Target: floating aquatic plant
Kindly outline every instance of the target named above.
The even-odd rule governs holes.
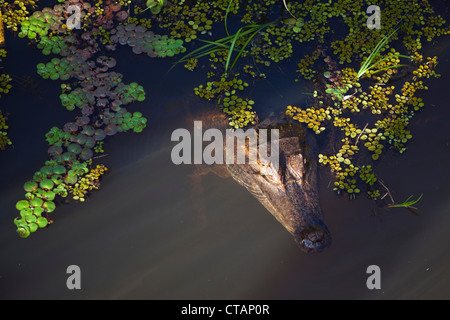
[[[67,191],[72,195],[73,199],[82,202],[84,202],[88,193],[93,190],[99,188],[100,182],[101,177],[108,171],[107,167],[101,164],[90,170],[88,173],[72,186],[68,186]]]
[[[368,152],[372,161],[377,161],[390,146],[402,154],[406,149],[406,144],[413,136],[408,129],[409,121],[420,108],[424,106],[423,100],[415,95],[420,90],[428,90],[421,79],[439,75],[434,72],[437,62],[437,58],[425,58],[416,52],[412,55],[411,59],[416,65],[411,81],[405,81],[403,86],[386,85],[397,73],[400,67],[398,63],[399,53],[392,49],[381,56],[377,66],[382,66],[383,70],[368,68],[362,77],[358,77],[358,72],[351,68],[345,68],[341,70],[334,70],[323,73],[326,82],[323,88],[314,92],[313,97],[317,101],[316,105],[304,109],[290,106],[286,110],[286,114],[296,120],[305,124],[317,134],[323,133],[330,124],[342,132],[341,145],[336,153],[329,155],[319,154],[319,163],[329,167],[335,178],[335,192],[347,192],[352,198],[362,190],[361,185],[367,185],[368,195],[373,199],[380,199],[382,185],[374,186],[378,182],[373,172],[372,167],[364,156],[364,149]],[[361,129],[345,112],[358,114],[367,111],[378,118],[372,124],[368,123]],[[379,83],[371,85],[362,84],[359,79],[375,78]],[[330,67],[331,63],[328,56],[325,61]],[[354,93],[348,94],[348,89],[353,89]]]
[[[128,24],[126,25],[120,25],[111,31],[111,35],[110,40],[114,43],[118,43],[132,47],[132,51],[136,54],[146,53],[150,57],[170,57],[183,52],[186,50],[183,46],[183,41],[179,39],[172,39],[167,36],[162,36],[154,34],[152,31],[148,31],[143,25]]]
[[[7,131],[9,127],[6,122],[7,122],[7,116],[3,114],[0,109],[0,150],[5,150],[7,146],[12,145],[12,141],[8,137]],[[11,78],[7,73],[2,73],[0,76],[0,98],[4,94],[8,93],[12,87],[11,83]],[[5,49],[0,49],[0,62],[2,62],[2,59],[6,57],[7,53]]]
[[[62,104],[69,110],[80,109],[82,114],[73,121],[66,123],[62,129],[54,127],[45,135],[49,145],[49,153],[51,157],[42,168],[33,175],[33,179],[25,184],[26,200],[19,201],[17,207],[22,217],[15,220],[20,237],[27,237],[39,227],[47,226],[41,220],[48,217],[40,217],[42,213],[49,213],[55,210],[55,196],[67,197],[70,192],[80,187],[85,191],[82,179],[90,179],[87,161],[91,162],[96,144],[107,136],[131,129],[139,133],[145,128],[146,120],[140,113],[134,113],[127,122],[122,123],[117,130],[111,120],[128,114],[124,105],[145,99],[145,92],[141,86],[134,82],[127,84],[122,83],[120,74],[108,70],[116,65],[115,59],[104,56],[94,56],[100,49],[90,31],[79,35],[75,34],[54,36],[47,33],[52,20],[59,21],[58,6],[52,9],[48,8],[39,13],[35,12],[30,22],[24,24],[21,35],[37,40],[38,46],[45,54],[53,53],[62,56],[52,58],[50,62],[38,64],[37,71],[44,78],[67,81],[72,78],[76,80],[75,84],[61,86],[63,91],[60,96]],[[96,177],[88,189],[89,190],[98,186]],[[37,225],[35,220],[42,218]]]
[[[0,0],[0,17],[2,21],[6,26],[6,28],[14,31],[18,31],[21,23],[26,20],[32,9],[36,8],[38,0],[16,0],[14,1]]]
[[[401,57],[411,59],[410,57],[405,55],[395,54],[389,55],[381,59],[374,63],[373,61],[383,47],[385,45],[395,32],[397,32],[398,28],[394,30],[388,35],[384,36],[376,46],[369,56],[364,62],[359,70],[357,74],[357,78],[361,78],[364,74],[370,70],[372,70],[372,74],[391,69],[397,68],[402,65],[390,65],[386,67],[381,67],[380,69],[380,64],[384,61],[389,59]],[[373,69],[377,67],[378,65],[377,69],[373,70]]]
[[[393,208],[401,208],[418,209],[413,206],[420,201],[423,195],[422,193],[417,199],[413,200],[411,200],[413,197],[413,195],[409,196],[404,202],[396,204],[392,204],[388,205],[388,207]]]
[[[205,86],[201,85],[194,89],[195,94],[200,97],[210,100],[215,99],[224,113],[228,116],[229,125],[234,128],[241,128],[251,124],[256,124],[256,114],[254,110],[252,110],[254,103],[253,99],[243,98],[238,95],[238,91],[243,91],[249,84],[240,79],[234,78],[229,80],[224,77],[222,77],[220,81],[213,81],[207,82]]]
[[[50,222],[47,215],[55,209],[54,197],[66,197],[71,194],[82,202],[93,180],[86,178],[89,172],[95,175],[91,167],[95,152],[103,151],[101,144],[106,137],[130,130],[141,132],[148,122],[141,112],[129,112],[125,105],[146,99],[144,88],[135,82],[122,83],[122,75],[110,70],[116,65],[115,59],[100,54],[100,50],[113,50],[119,45],[129,45],[135,54],[144,53],[151,57],[170,57],[185,52],[184,44],[200,37],[204,39],[201,47],[190,52],[182,61],[192,70],[199,58],[208,59],[207,77],[210,81],[194,89],[199,97],[215,100],[222,111],[228,116],[230,127],[239,128],[256,122],[253,100],[241,94],[248,84],[244,79],[244,75],[265,78],[259,67],[269,67],[274,63],[293,57],[295,44],[313,41],[323,42],[330,29],[328,25],[331,19],[340,20],[348,26],[348,35],[331,43],[337,64],[319,47],[299,61],[299,72],[309,78],[319,75],[326,84],[312,95],[318,104],[306,109],[290,107],[286,113],[318,133],[326,131],[327,124],[337,128],[341,135],[340,145],[332,155],[321,155],[319,162],[330,167],[336,176],[336,189],[355,195],[361,192],[360,182],[368,186],[371,198],[380,198],[378,182],[369,163],[357,161],[357,157],[366,151],[374,162],[390,147],[404,153],[407,141],[413,137],[408,129],[410,118],[425,105],[415,92],[426,89],[421,79],[436,75],[433,70],[437,62],[433,57],[425,59],[414,52],[420,49],[424,41],[431,41],[438,36],[449,33],[444,20],[434,13],[428,2],[412,0],[385,1],[383,30],[393,30],[400,17],[407,16],[397,34],[383,38],[384,33],[369,31],[364,24],[367,17],[364,13],[369,1],[363,0],[347,0],[320,2],[310,0],[283,2],[272,0],[243,2],[236,0],[196,1],[189,6],[181,2],[167,7],[165,1],[155,0],[144,1],[150,11],[135,5],[135,14],[158,14],[157,19],[130,17],[122,7],[131,3],[124,0],[87,2],[72,0],[82,11],[83,32],[68,33],[64,12],[70,2],[61,0],[62,4],[35,12],[28,19],[22,20],[19,36],[30,38],[45,55],[58,55],[48,62],[37,65],[41,77],[64,81],[60,98],[62,105],[70,111],[79,112],[74,120],[59,127],[52,127],[46,136],[50,158],[25,186],[25,199],[18,202],[20,217],[15,220],[19,236],[25,237]],[[401,39],[417,66],[412,79],[401,88],[386,85],[398,72],[400,54],[392,50],[392,42]],[[352,121],[353,116],[364,111],[380,118],[376,121],[363,127]],[[240,17],[245,26],[231,34],[227,21],[229,17],[238,13],[240,8],[245,11]],[[211,42],[214,21],[224,23],[226,36]],[[337,68],[338,64],[349,63],[367,57],[360,72],[351,68]],[[168,35],[156,35],[149,29],[154,24]],[[267,22],[274,12],[283,12],[282,16],[271,23]],[[322,74],[313,65],[321,61],[325,62],[325,70]],[[368,86],[359,82],[363,79],[374,80],[376,84]],[[241,66],[236,62],[245,57],[247,61]]]
[[[147,0],[146,3],[146,7],[148,8],[143,11],[150,9],[150,11],[154,14],[159,14],[164,6],[167,4],[167,0]]]
[[[198,59],[205,56],[209,56],[213,53],[216,53],[220,51],[226,52],[227,56],[225,60],[224,72],[226,76],[233,68],[252,39],[263,29],[271,24],[264,24],[262,25],[250,25],[242,27],[234,34],[215,41],[199,40],[206,43],[205,45],[187,54],[175,64],[186,62],[191,58]],[[242,46],[239,48],[237,44],[239,42],[243,42]],[[237,53],[232,60],[233,52]]]
[[[0,150],[5,150],[8,145],[12,145],[12,143],[7,134],[8,125],[6,123],[6,117],[3,115],[1,109],[0,111]]]
[[[68,81],[70,78],[76,82],[60,84],[62,91],[60,98],[62,105],[70,111],[78,109],[82,112],[73,122],[67,122],[62,128],[52,127],[46,135],[46,139],[49,144],[48,152],[51,157],[42,168],[33,175],[33,179],[24,185],[26,200],[18,201],[18,209],[21,213],[21,218],[15,219],[20,237],[27,237],[39,227],[46,227],[42,219],[51,222],[46,215],[36,223],[42,213],[48,214],[55,209],[54,200],[56,196],[67,197],[70,193],[75,200],[84,201],[88,191],[98,188],[99,177],[107,170],[103,165],[90,169],[95,152],[103,152],[102,142],[106,137],[130,130],[139,133],[146,127],[147,119],[139,112],[129,113],[125,107],[127,104],[144,101],[146,97],[143,87],[134,81],[128,84],[122,83],[122,75],[111,70],[116,64],[115,59],[102,55],[96,55],[101,49],[114,50],[117,44],[129,45],[135,54],[146,53],[151,57],[169,57],[184,51],[183,41],[155,34],[142,25],[130,23],[115,25],[113,21],[122,21],[128,16],[125,11],[121,11],[121,6],[130,2],[122,2],[117,3],[107,0],[102,7],[98,1],[94,6],[84,2],[75,2],[83,12],[83,33],[66,33],[66,27],[63,23],[63,12],[68,2],[35,12],[28,20],[24,21],[19,35],[36,41],[38,47],[45,55],[54,54],[59,56],[37,66],[38,74],[47,79]],[[92,23],[95,27],[91,27],[86,22]]]

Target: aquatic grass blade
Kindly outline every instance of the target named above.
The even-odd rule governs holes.
[[[230,49],[227,58],[225,68],[225,76],[228,72],[228,69],[231,57],[233,51],[237,41],[239,38],[239,34],[241,33],[242,29],[243,28],[240,28],[235,35],[235,36],[230,46]]]
[[[416,200],[410,200],[413,196],[414,195],[409,196],[403,203],[397,204],[392,204],[387,207],[394,208],[398,208],[402,207],[409,208],[417,209],[413,207],[412,206],[420,201],[423,195],[422,193]]]
[[[393,69],[405,66],[408,66],[404,64],[398,64],[400,65],[396,65],[382,68],[377,70],[372,73],[373,74],[375,74],[389,69]]]
[[[235,58],[232,64],[230,69],[232,69],[242,54],[245,49],[254,37],[263,29],[272,23],[267,23],[269,24],[262,25],[249,37]]]
[[[359,78],[365,73],[369,70],[369,66],[373,64],[372,63],[374,59],[381,49],[388,41],[392,36],[399,28],[398,26],[397,28],[392,31],[389,35],[383,37],[377,44],[374,49],[369,56],[365,61],[361,67],[357,75],[357,78]]]
[[[374,68],[375,66],[388,59],[396,57],[400,57],[410,59],[412,58],[410,56],[400,55],[391,55],[382,59],[381,59],[372,65],[368,68],[366,69],[366,73],[369,70]],[[385,69],[395,68],[397,66],[393,66],[389,67],[383,68],[377,71],[377,72],[381,71]],[[399,66],[401,65],[396,65]]]
[[[225,30],[227,35],[230,36],[227,26],[227,20],[230,8],[233,1],[234,0],[230,0],[229,4],[227,8],[225,16],[224,23]]]
[[[216,51],[218,50],[213,49],[209,49],[215,46],[222,46],[223,48],[228,50],[230,48],[224,43],[232,41],[235,37],[235,35],[232,35],[213,41],[198,39],[198,41],[204,42],[208,44],[198,48],[187,54],[174,64],[177,64],[185,61],[191,57],[199,58],[209,53],[207,52],[212,53],[212,50]],[[253,25],[248,25],[241,28],[242,29],[249,29],[242,32],[240,34],[241,37],[253,32],[254,28],[260,27],[260,25],[252,24]],[[200,52],[202,52],[201,54],[195,55]],[[207,49],[211,50],[210,52]]]
[[[285,7],[288,12],[293,18],[297,19],[297,17],[295,17],[289,9],[287,5],[286,0],[283,0],[283,3]]]

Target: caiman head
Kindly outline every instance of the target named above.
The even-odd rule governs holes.
[[[331,244],[331,238],[329,230],[322,220],[323,216],[319,203],[319,198],[317,188],[317,158],[315,154],[315,146],[313,137],[306,136],[306,132],[301,125],[287,124],[277,127],[279,131],[279,161],[277,166],[270,162],[260,160],[260,153],[256,163],[236,164],[227,164],[227,168],[232,177],[251,192],[294,237],[301,249],[306,252],[319,252]],[[271,150],[271,142],[267,140],[267,149]],[[246,145],[246,152],[248,156],[249,146]]]

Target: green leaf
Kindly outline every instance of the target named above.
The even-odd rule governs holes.
[[[49,213],[53,212],[55,210],[56,206],[54,202],[52,201],[49,201],[45,202],[43,206],[46,210]]]
[[[409,200],[413,197],[412,195],[406,199],[403,203],[397,204],[392,204],[387,207],[395,208],[402,207],[410,208],[408,207],[414,208],[412,206],[420,201],[423,195],[422,193],[418,198],[419,199],[413,200]]]
[[[47,219],[43,217],[39,217],[37,220],[37,225],[41,228],[43,228],[47,226],[48,222],[48,220]]]
[[[159,14],[162,8],[160,6],[156,6],[150,9],[153,15],[154,14]]]
[[[26,238],[30,235],[30,231],[28,227],[26,226],[22,226],[17,229],[17,232],[21,238]]]
[[[56,195],[55,192],[51,191],[48,191],[44,193],[44,198],[47,200],[53,201]]]
[[[29,223],[28,226],[31,233],[36,231],[38,229],[38,225],[36,223],[32,222],[33,223]]]
[[[14,222],[17,227],[26,226],[27,224],[26,220],[24,218],[20,218],[16,217],[14,220]]]
[[[30,204],[29,203],[27,200],[21,200],[16,203],[16,209],[20,211],[24,209],[29,207]]]
[[[37,218],[36,216],[31,214],[32,215],[28,215],[25,219],[28,223],[36,222]]]
[[[45,209],[41,207],[36,207],[36,209],[35,207],[33,211],[34,215],[37,215],[35,216],[40,217],[42,213],[43,213]]]
[[[43,203],[43,200],[39,198],[35,197],[37,198],[34,198],[34,199],[30,201],[31,206],[36,207],[41,207]]]
[[[40,186],[42,189],[49,190],[53,189],[54,185],[53,181],[49,179],[45,179],[40,182]]]
[[[24,190],[28,192],[31,192],[37,189],[38,186],[36,182],[32,181],[29,181],[24,184]]]

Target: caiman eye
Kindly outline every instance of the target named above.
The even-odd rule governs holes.
[[[304,165],[303,158],[302,154],[298,154],[292,155],[288,157],[287,164],[287,168],[289,172],[296,180],[300,180],[303,178],[304,174]]]
[[[281,181],[280,168],[276,168],[273,164],[274,163],[270,162],[266,164],[260,164],[260,174],[268,181],[273,184],[277,185],[281,185]]]

